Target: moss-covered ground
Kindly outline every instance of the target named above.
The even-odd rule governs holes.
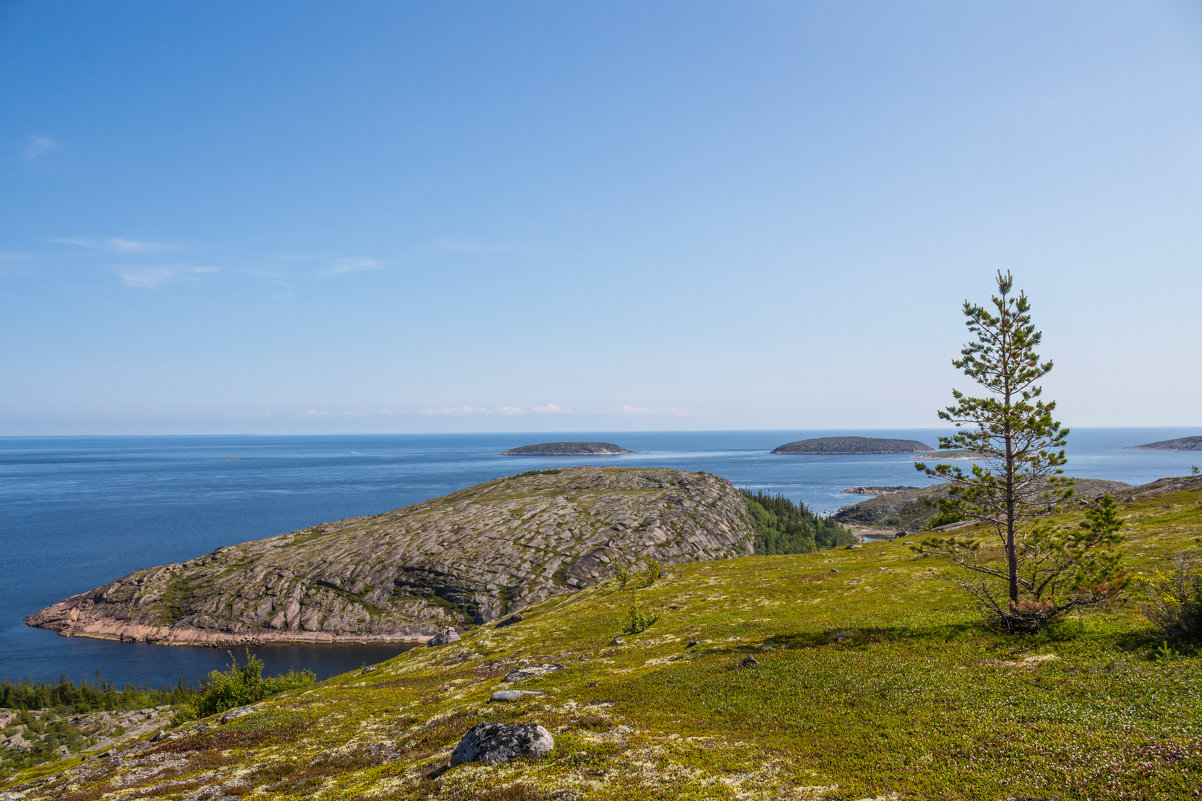
[[[611,644],[627,617],[632,594],[613,581],[532,607],[516,625],[478,627],[452,645],[412,650],[367,672],[356,671],[258,705],[256,713],[179,738],[136,746],[118,759],[96,758],[28,790],[28,798],[459,799],[1143,799],[1202,798],[1202,655],[1168,652],[1138,612],[1135,584],[1114,607],[1073,617],[1054,631],[1019,637],[990,633],[938,564],[915,556],[904,539],[806,555],[761,556],[679,566],[647,588],[635,590],[641,607],[662,615],[648,631]],[[1173,552],[1202,549],[1202,492],[1194,491],[1123,504],[1128,564],[1136,575],[1162,567]],[[449,754],[466,731],[482,719],[538,723],[552,731],[557,747],[541,759],[448,768]],[[507,671],[540,661],[561,664],[565,669],[515,686],[547,693],[515,703],[488,703]],[[8,780],[10,793],[35,776],[24,774]],[[72,766],[39,769],[44,778]]]

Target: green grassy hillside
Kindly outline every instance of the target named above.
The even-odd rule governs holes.
[[[27,799],[178,798],[224,797],[291,799],[795,799],[1190,799],[1202,784],[1202,656],[1156,652],[1157,641],[1131,599],[1038,636],[1017,637],[987,633],[964,597],[940,577],[942,565],[915,557],[904,540],[802,555],[760,556],[677,566],[650,587],[633,591],[642,608],[663,615],[649,630],[612,645],[629,613],[632,592],[612,581],[529,608],[517,625],[476,627],[451,646],[415,649],[364,673],[357,671],[258,705],[257,712],[220,725],[215,718],[184,726],[179,738],[135,743],[114,757],[75,760],[13,777],[7,790]],[[1138,573],[1161,567],[1173,551],[1202,550],[1202,488],[1123,503],[1129,565]],[[447,768],[451,749],[481,720],[539,723],[554,733],[556,749],[546,757],[489,767],[473,764]],[[564,670],[512,686],[501,682],[507,672],[540,661],[564,665]],[[488,703],[493,690],[513,686],[547,693],[515,703]]]

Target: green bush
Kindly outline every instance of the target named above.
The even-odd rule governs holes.
[[[619,563],[616,563],[615,572],[615,576],[618,582],[619,589],[625,589],[630,577],[629,568]]]
[[[658,560],[650,559],[644,573],[641,588],[648,588],[658,579],[659,575],[663,571],[663,567]]]
[[[1163,636],[1176,640],[1202,642],[1202,560],[1196,555],[1180,553],[1173,557],[1171,568],[1166,571],[1158,571],[1143,581],[1143,597],[1140,606],[1142,612],[1157,628]]]
[[[264,678],[261,674],[264,663],[246,650],[246,664],[239,665],[236,658],[230,653],[231,662],[226,671],[213,671],[200,682],[199,692],[182,707],[176,718],[176,723],[208,716],[237,707],[248,705],[286,690],[295,689],[312,684],[316,679],[314,674],[307,670],[298,673],[292,670],[283,675]]]
[[[628,618],[622,629],[623,633],[629,635],[639,634],[646,630],[660,618],[659,614],[652,615],[645,613],[638,607],[637,602],[632,601],[628,614]]]

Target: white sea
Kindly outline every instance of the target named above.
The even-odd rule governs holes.
[[[544,467],[594,463],[623,466],[664,466],[715,473],[741,487],[782,494],[824,515],[863,498],[840,492],[850,486],[928,484],[908,456],[777,456],[768,452],[786,442],[817,436],[858,435],[917,439],[935,447],[938,430],[871,431],[589,432],[522,434],[341,436],[15,437],[0,440],[0,678],[45,680],[93,678],[97,671],[113,684],[173,684],[182,675],[193,681],[229,662],[224,650],[127,644],[64,637],[24,626],[23,617],[67,596],[86,591],[140,568],[197,557],[219,547],[294,530],[325,521],[382,512],[432,498],[496,477]],[[1142,483],[1166,476],[1189,474],[1194,463],[1202,466],[1202,453],[1126,450],[1127,446],[1200,433],[1193,429],[1074,429],[1069,440],[1068,475]],[[397,647],[321,646],[276,646],[257,649],[269,672],[308,668],[325,677],[397,654]],[[611,441],[639,453],[613,457],[500,457],[499,452],[515,446],[553,440]]]

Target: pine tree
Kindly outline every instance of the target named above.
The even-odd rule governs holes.
[[[1035,350],[1043,337],[1031,321],[1029,301],[1023,293],[1014,296],[1012,276],[997,273],[998,294],[991,298],[991,308],[964,302],[965,323],[974,337],[952,364],[990,393],[983,397],[973,397],[953,389],[954,404],[939,412],[939,417],[955,425],[958,431],[951,437],[939,437],[940,448],[968,448],[983,456],[968,473],[955,465],[918,463],[917,469],[950,484],[950,502],[956,513],[993,531],[1001,550],[983,548],[979,536],[928,538],[914,548],[920,553],[944,558],[968,571],[969,576],[955,581],[979,600],[993,622],[1008,631],[1039,629],[1074,607],[1100,603],[1121,585],[1123,576],[1111,547],[1121,539],[1113,501],[1107,497],[1081,527],[1057,530],[1045,518],[1072,495],[1072,481],[1063,477],[1067,431],[1053,417],[1055,402],[1044,402],[1037,382],[1052,369],[1052,361],[1041,362]]]

